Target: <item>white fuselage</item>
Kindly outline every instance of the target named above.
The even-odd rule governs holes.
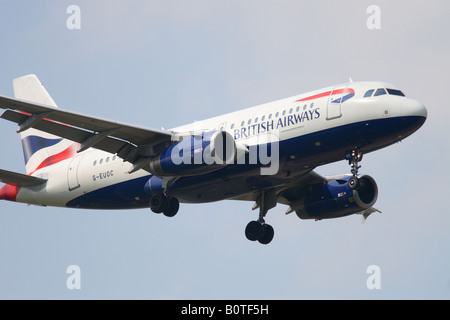
[[[393,85],[379,82],[357,82],[334,86],[261,105],[173,128],[172,132],[181,133],[217,130],[224,130],[231,134],[239,144],[249,146],[257,144],[260,136],[269,132],[278,136],[280,142],[302,136],[322,132],[328,129],[342,127],[350,124],[373,120],[414,116],[426,117],[426,110],[423,105],[412,99],[402,96],[390,94],[368,97],[363,96],[369,89],[389,88],[396,89]],[[16,201],[33,204],[64,207],[71,200],[127,181],[151,175],[147,171],[139,170],[130,174],[131,164],[110,153],[91,148],[73,157],[36,171],[31,175],[49,180],[44,186],[21,188],[18,193]],[[405,138],[399,134],[398,140]],[[317,162],[316,166],[323,163]]]

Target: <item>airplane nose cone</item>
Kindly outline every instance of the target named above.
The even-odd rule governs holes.
[[[402,135],[398,136],[405,137],[411,134],[417,130],[425,123],[427,116],[427,110],[423,104],[418,101],[412,99],[408,99],[402,103],[401,110],[402,117],[405,130]]]
[[[405,116],[415,116],[422,117],[426,119],[428,114],[427,110],[423,104],[416,100],[410,99],[404,103],[403,106],[403,112]]]

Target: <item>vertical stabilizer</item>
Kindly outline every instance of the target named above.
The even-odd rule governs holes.
[[[74,156],[77,152],[79,144],[69,140],[65,139],[31,128],[20,133],[21,137],[26,168],[26,172],[29,176],[38,170]],[[13,80],[14,96],[19,99],[26,100],[31,102],[50,106],[57,108],[56,104],[35,74],[30,74]]]

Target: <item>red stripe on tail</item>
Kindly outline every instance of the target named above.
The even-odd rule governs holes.
[[[70,147],[59,153],[54,155],[47,158],[33,171],[28,174],[31,175],[38,170],[52,165],[62,161],[70,158],[77,154],[77,151],[80,145],[79,143],[75,143],[70,146]]]

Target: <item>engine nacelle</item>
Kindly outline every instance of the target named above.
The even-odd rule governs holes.
[[[230,133],[223,131],[212,131],[201,134],[187,137],[163,151],[160,155],[152,159],[150,163],[150,168],[152,173],[158,176],[183,176],[201,174],[217,170],[229,164],[233,163],[236,158],[241,156],[234,140]]]
[[[305,195],[305,197],[291,204],[291,206],[296,212],[300,219],[325,219],[336,218],[345,216],[360,212],[375,205],[378,195],[378,190],[376,182],[372,177],[366,175],[359,178],[360,185],[357,190],[350,189],[347,184],[350,177],[343,179],[339,179],[328,183],[316,189]]]

